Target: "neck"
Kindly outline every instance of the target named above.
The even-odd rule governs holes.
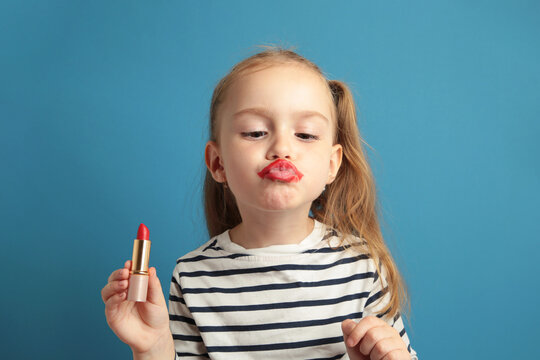
[[[314,227],[314,220],[308,217],[306,211],[300,211],[296,213],[286,212],[271,212],[253,213],[249,212],[242,215],[242,223],[231,230],[229,234],[233,242],[247,249],[260,248],[276,245],[298,244],[311,233]]]

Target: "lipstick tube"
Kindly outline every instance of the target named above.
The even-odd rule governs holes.
[[[148,230],[144,224],[140,224],[139,231],[137,237],[134,241],[133,249],[132,262],[130,273],[128,294],[127,299],[131,301],[142,302],[146,302],[149,276],[148,270],[151,242],[148,236]]]

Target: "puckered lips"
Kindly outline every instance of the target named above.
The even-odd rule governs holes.
[[[260,178],[267,179],[274,181],[278,181],[290,183],[293,182],[299,182],[303,175],[291,162],[284,159],[279,159],[266,166],[264,169],[257,173]]]

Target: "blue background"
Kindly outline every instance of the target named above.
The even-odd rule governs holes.
[[[156,266],[166,293],[176,258],[206,241],[200,192],[210,96],[215,85],[234,63],[256,52],[255,44],[277,44],[296,47],[298,52],[315,62],[331,77],[349,82],[357,99],[360,129],[372,149],[369,154],[379,190],[386,237],[409,285],[412,307],[408,330],[413,346],[423,359],[477,359],[538,358],[540,270],[538,259],[540,182],[540,4],[536,1],[453,1],[3,1],[0,5],[0,151],[2,163],[0,201],[2,279],[0,353],[2,359],[110,359],[131,357],[130,349],[116,338],[106,324],[100,292],[110,273],[129,259],[137,227],[143,221],[150,229],[153,242],[151,265]]]

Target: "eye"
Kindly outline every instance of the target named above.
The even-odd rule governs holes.
[[[266,135],[268,133],[265,131],[253,131],[251,132],[243,132],[240,134],[244,137],[255,139],[260,138]]]
[[[306,133],[296,133],[295,135],[299,138],[303,140],[318,140],[319,138],[318,136]]]

